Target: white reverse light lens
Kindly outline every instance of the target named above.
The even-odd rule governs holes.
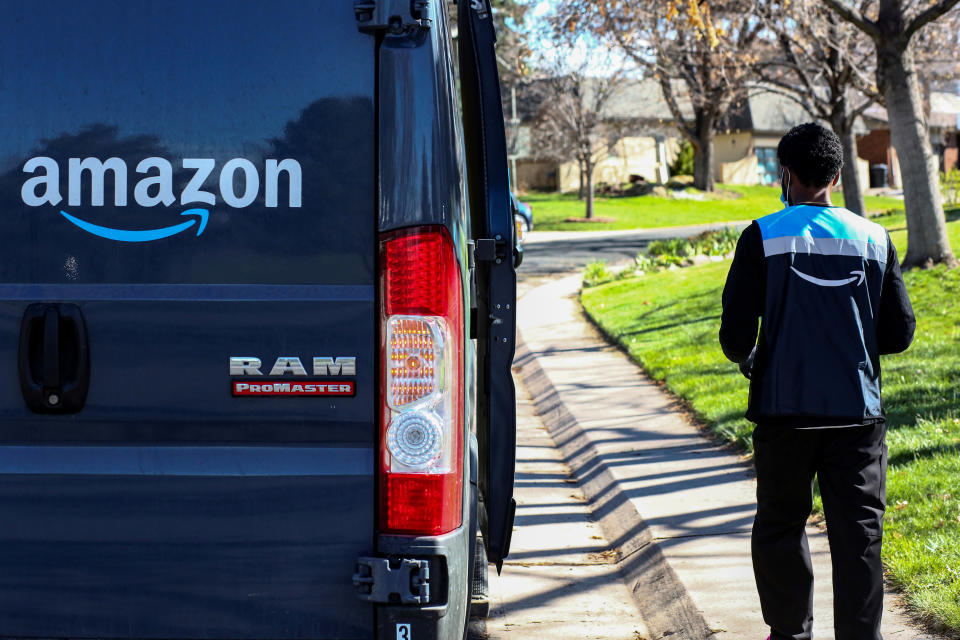
[[[412,469],[422,470],[427,468],[439,459],[442,453],[443,433],[440,418],[431,412],[419,411],[398,414],[391,423],[387,432],[387,441],[388,449],[394,460]]]
[[[435,403],[442,391],[444,349],[443,320],[439,318],[408,316],[393,316],[388,319],[387,356],[389,365],[387,382],[388,404],[392,409],[400,411],[419,403]]]

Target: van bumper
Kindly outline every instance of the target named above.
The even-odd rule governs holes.
[[[379,536],[379,555],[430,560],[430,580],[431,604],[425,606],[407,605],[381,605],[377,607],[376,640],[396,640],[403,637],[404,625],[409,625],[409,638],[419,640],[453,640],[462,638],[468,616],[472,543],[474,538],[468,522],[452,533],[439,537],[425,537]]]

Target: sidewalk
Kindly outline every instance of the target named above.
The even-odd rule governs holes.
[[[518,444],[515,494],[518,504],[511,552],[499,577],[491,566],[491,614],[486,623],[486,637],[493,640],[651,640],[631,593],[620,579],[615,557],[598,526],[592,522],[588,505],[542,423],[534,414],[530,398],[518,380],[517,407]]]
[[[604,533],[621,554],[620,570],[635,596],[653,637],[763,640],[769,632],[760,613],[750,557],[750,533],[755,507],[755,486],[750,465],[730,449],[704,436],[677,408],[671,399],[617,349],[609,345],[585,319],[576,298],[580,276],[559,279],[528,291],[518,304],[518,326],[523,339],[515,362],[537,410],[577,478]],[[833,639],[832,590],[826,533],[815,527],[808,527],[816,583],[814,637],[818,640]],[[883,624],[885,640],[914,640],[934,637],[916,630],[888,594]]]

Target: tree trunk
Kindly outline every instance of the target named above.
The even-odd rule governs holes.
[[[843,149],[843,167],[841,171],[841,177],[845,206],[849,210],[862,216],[866,214],[862,188],[859,179],[859,174],[857,164],[857,150],[856,137],[852,126],[849,122],[848,113],[837,114],[833,119],[833,129],[840,139]]]
[[[587,187],[586,182],[586,174],[584,166],[584,163],[582,159],[578,159],[579,179],[578,197],[580,200],[584,200],[586,196],[586,191]]]
[[[878,75],[879,85],[884,94],[889,116],[892,140],[900,162],[905,201],[908,235],[908,249],[902,264],[905,268],[943,263],[953,267],[958,263],[950,247],[939,186],[938,164],[933,154],[926,126],[913,54],[909,48],[904,50],[889,42],[878,44]]]
[[[588,219],[592,219],[594,214],[594,171],[595,167],[592,162],[587,162],[584,167],[584,171],[586,178],[586,210],[585,217]]]
[[[716,170],[715,151],[715,133],[714,129],[715,119],[713,114],[701,112],[696,115],[696,131],[699,139],[692,141],[695,150],[694,165],[694,186],[703,191],[712,192],[715,188],[715,174]]]
[[[711,192],[715,190],[715,175],[716,171],[715,152],[715,136],[713,130],[701,136],[698,142],[693,143],[695,152],[694,163],[694,186],[703,191]]]

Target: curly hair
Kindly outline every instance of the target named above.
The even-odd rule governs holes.
[[[824,187],[829,185],[840,171],[843,165],[843,150],[838,136],[831,130],[815,122],[810,122],[793,127],[779,142],[777,153],[780,164],[789,170],[805,184],[811,187]]]

